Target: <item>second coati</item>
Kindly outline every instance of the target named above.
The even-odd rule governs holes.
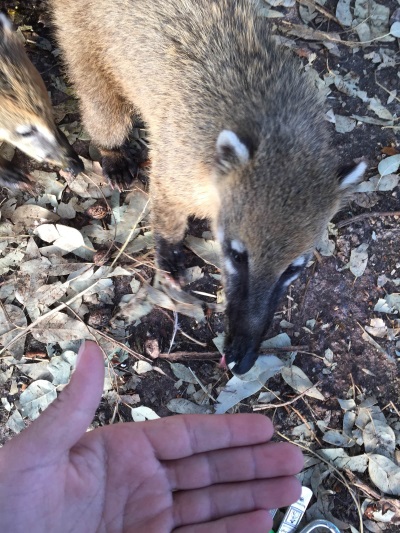
[[[254,364],[260,344],[271,322],[280,296],[303,269],[327,223],[339,208],[348,189],[361,178],[365,170],[364,162],[339,172],[338,156],[330,146],[323,104],[314,85],[294,55],[275,44],[265,18],[257,16],[256,2],[248,0],[87,0],[83,6],[80,0],[50,0],[59,41],[80,100],[85,127],[102,151],[103,173],[118,184],[129,182],[131,164],[122,148],[130,130],[132,111],[138,110],[148,125],[151,143],[150,195],[158,265],[178,279],[182,268],[182,245],[189,215],[210,219],[215,235],[222,247],[224,280],[227,300],[225,355],[230,368],[239,375],[247,372]]]
[[[76,174],[83,170],[83,164],[68,142],[64,134],[56,127],[52,113],[51,103],[44,83],[40,75],[29,59],[20,40],[13,30],[11,22],[4,14],[0,12],[0,141],[4,141],[15,146],[36,160],[49,162],[69,170]],[[4,159],[0,157],[0,185],[8,187],[31,187],[31,182],[23,172]]]

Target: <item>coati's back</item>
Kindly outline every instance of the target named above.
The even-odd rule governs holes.
[[[226,349],[227,360],[235,364],[239,374],[254,364],[258,347],[283,289],[297,276],[330,218],[339,207],[345,189],[362,174],[363,166],[339,179],[323,116],[323,105],[316,89],[296,57],[273,42],[266,19],[257,15],[256,2],[242,0],[89,0],[82,9],[80,0],[51,0],[60,41],[70,67],[70,73],[81,99],[84,118],[89,132],[101,147],[110,150],[122,145],[130,123],[122,120],[131,105],[137,106],[150,128],[152,153],[151,195],[159,265],[175,274],[178,270],[175,257],[184,234],[187,216],[191,214],[210,218],[223,250],[228,320]]]

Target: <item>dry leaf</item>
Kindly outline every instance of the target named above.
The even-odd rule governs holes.
[[[286,367],[282,369],[282,376],[286,383],[299,393],[304,393],[308,396],[321,400],[325,399],[324,397],[312,383],[303,371],[298,367],[294,365],[290,367]]]

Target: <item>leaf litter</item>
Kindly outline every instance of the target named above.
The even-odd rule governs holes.
[[[104,400],[114,407],[118,420],[145,420],[159,417],[148,405],[130,406],[145,401],[159,412],[162,402],[170,412],[212,412],[220,410],[240,411],[242,406],[269,414],[283,412],[293,426],[297,408],[302,416],[301,423],[286,432],[296,442],[314,449],[320,439],[320,458],[313,456],[303,474],[313,488],[316,498],[308,516],[332,518],[342,528],[350,526],[335,516],[333,492],[336,467],[350,483],[350,472],[379,489],[393,496],[398,491],[396,449],[400,441],[399,433],[400,423],[394,409],[388,417],[375,405],[362,405],[367,396],[341,402],[342,429],[337,430],[338,415],[319,380],[324,376],[336,377],[338,370],[337,347],[315,350],[323,369],[320,373],[304,363],[302,352],[290,348],[298,335],[297,302],[288,300],[279,319],[280,327],[291,335],[272,338],[262,346],[270,353],[259,358],[262,363],[246,381],[228,377],[225,371],[215,366],[206,377],[195,364],[168,363],[176,396],[161,402],[162,394],[148,392],[139,386],[156,375],[161,376],[156,361],[136,360],[148,354],[130,333],[146,328],[151,316],[169,317],[178,312],[178,349],[184,337],[194,351],[202,327],[215,328],[217,312],[223,310],[206,296],[212,289],[202,290],[201,283],[212,278],[215,293],[220,290],[219,271],[220,261],[218,244],[208,236],[188,235],[185,245],[199,258],[187,272],[188,287],[181,294],[153,282],[152,274],[154,267],[153,240],[146,207],[147,194],[140,184],[132,193],[124,194],[112,190],[102,177],[99,162],[85,159],[85,172],[75,178],[63,172],[32,170],[38,193],[33,199],[23,192],[0,204],[0,273],[3,277],[0,289],[0,333],[5,365],[0,368],[0,383],[9,395],[19,393],[19,400],[2,402],[8,409],[7,428],[15,433],[24,428],[24,419],[37,416],[70,378],[80,339],[95,338],[105,350],[107,363]],[[301,19],[289,18],[290,34],[304,41],[286,39],[285,43],[310,61],[305,67],[314,77],[321,91],[335,97],[342,106],[333,111],[334,126],[341,136],[358,135],[365,128],[397,127],[395,110],[396,95],[394,87],[386,94],[365,86],[361,73],[347,72],[337,59],[351,47],[355,56],[360,51],[378,72],[398,68],[390,47],[398,35],[398,22],[390,20],[390,8],[373,1],[341,0],[335,4],[336,10],[322,2],[300,2],[275,0],[263,3],[263,15],[274,19],[279,29],[282,20],[298,7]],[[387,343],[396,344],[399,331],[398,315],[400,308],[394,282],[399,275],[387,270],[385,292],[376,297],[371,307],[374,314],[363,325],[369,345],[386,353]],[[395,194],[398,189],[398,158],[396,153],[377,161],[378,174],[360,184],[358,195]],[[70,141],[89,142],[79,122],[68,123],[68,116],[77,112],[77,105],[63,79],[52,75],[52,89],[67,95],[67,100],[56,105],[56,115]],[[370,240],[351,240],[344,263],[360,282],[368,277],[375,260]],[[334,261],[343,252],[338,230],[332,223],[319,248],[323,261]],[[364,510],[366,528],[378,523],[395,523],[396,511],[371,514],[371,500],[376,508],[386,500],[392,509],[391,497],[377,498],[370,495]],[[330,320],[314,314],[303,321],[303,337],[331,331]],[[314,62],[324,47],[331,61],[326,71]],[[87,215],[96,202],[104,202],[105,215],[98,219]],[[92,327],[97,312],[111,311],[103,325]],[[34,342],[45,355],[44,359],[27,357]],[[317,254],[306,271],[309,276],[322,265]],[[214,340],[222,352],[221,324],[214,333]],[[323,24],[336,19],[343,25],[330,28]],[[25,389],[22,393],[18,384],[19,374],[25,378]],[[133,137],[140,146],[141,130],[135,129]],[[312,419],[304,415],[310,400]],[[106,258],[103,264],[96,256],[99,251]],[[341,33],[343,27],[353,30],[347,34]],[[43,41],[44,50],[53,45]],[[372,337],[385,345],[384,350]],[[324,449],[321,440],[330,444]],[[374,38],[377,43],[364,44]],[[159,328],[165,327],[161,318]]]

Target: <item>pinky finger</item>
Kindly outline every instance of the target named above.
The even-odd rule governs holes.
[[[174,533],[242,533],[245,531],[250,531],[253,533],[266,533],[272,528],[272,519],[269,511],[263,510],[259,510],[237,515],[233,515],[213,521],[200,524],[186,525],[178,528],[174,530]]]

